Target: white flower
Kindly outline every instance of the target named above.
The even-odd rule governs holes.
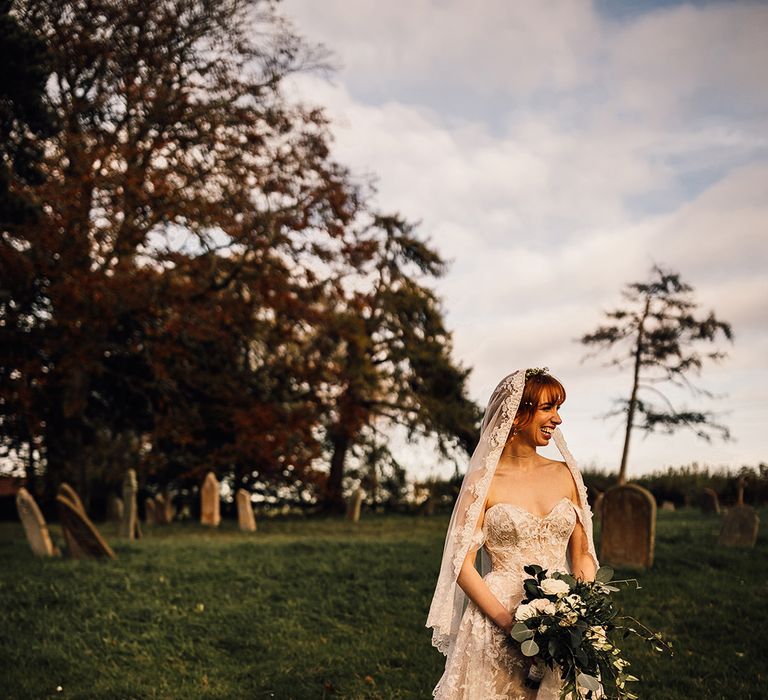
[[[541,590],[547,595],[556,595],[561,596],[566,594],[569,592],[570,588],[566,582],[559,579],[547,578],[540,583]]]
[[[515,614],[515,619],[519,621],[523,621],[530,618],[535,616],[537,613],[533,606],[529,604],[522,604],[517,607]]]
[[[564,600],[573,608],[579,607],[583,602],[581,597],[577,594],[572,594],[565,596]]]
[[[578,621],[579,617],[576,612],[571,611],[566,613],[560,621],[559,625],[564,627],[573,625]]]
[[[547,615],[551,615],[555,614],[556,610],[555,606],[552,602],[547,599],[543,598],[534,599],[530,604],[538,613]]]

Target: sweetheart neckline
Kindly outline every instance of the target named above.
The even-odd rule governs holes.
[[[564,500],[576,507],[569,497],[562,497],[550,510],[549,512],[542,516],[540,516],[517,504],[502,502],[496,503],[486,509],[485,514],[489,513],[494,508],[498,506],[505,506],[517,509],[541,521],[546,520],[559,506]]]

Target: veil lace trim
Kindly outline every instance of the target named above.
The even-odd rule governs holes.
[[[495,389],[488,404],[482,425],[480,440],[471,458],[449,523],[438,580],[426,624],[433,629],[432,644],[446,656],[450,655],[466,602],[466,596],[457,583],[457,577],[471,548],[479,549],[485,540],[478,525],[490,484],[519,406],[525,383],[526,370],[518,370],[504,378]],[[573,477],[580,500],[580,518],[587,537],[589,553],[597,565],[592,532],[592,515],[582,477],[559,429],[553,432],[554,440]]]

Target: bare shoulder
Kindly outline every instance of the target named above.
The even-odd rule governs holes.
[[[578,501],[576,486],[570,469],[565,461],[561,461],[551,460],[551,464],[550,467],[558,480],[563,486],[563,490],[568,492],[571,499],[575,501]]]

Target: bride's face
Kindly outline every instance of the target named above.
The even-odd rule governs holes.
[[[530,422],[519,430],[517,434],[521,440],[538,447],[543,447],[548,445],[554,430],[562,421],[559,414],[559,409],[561,405],[557,403],[554,397],[543,394]]]

